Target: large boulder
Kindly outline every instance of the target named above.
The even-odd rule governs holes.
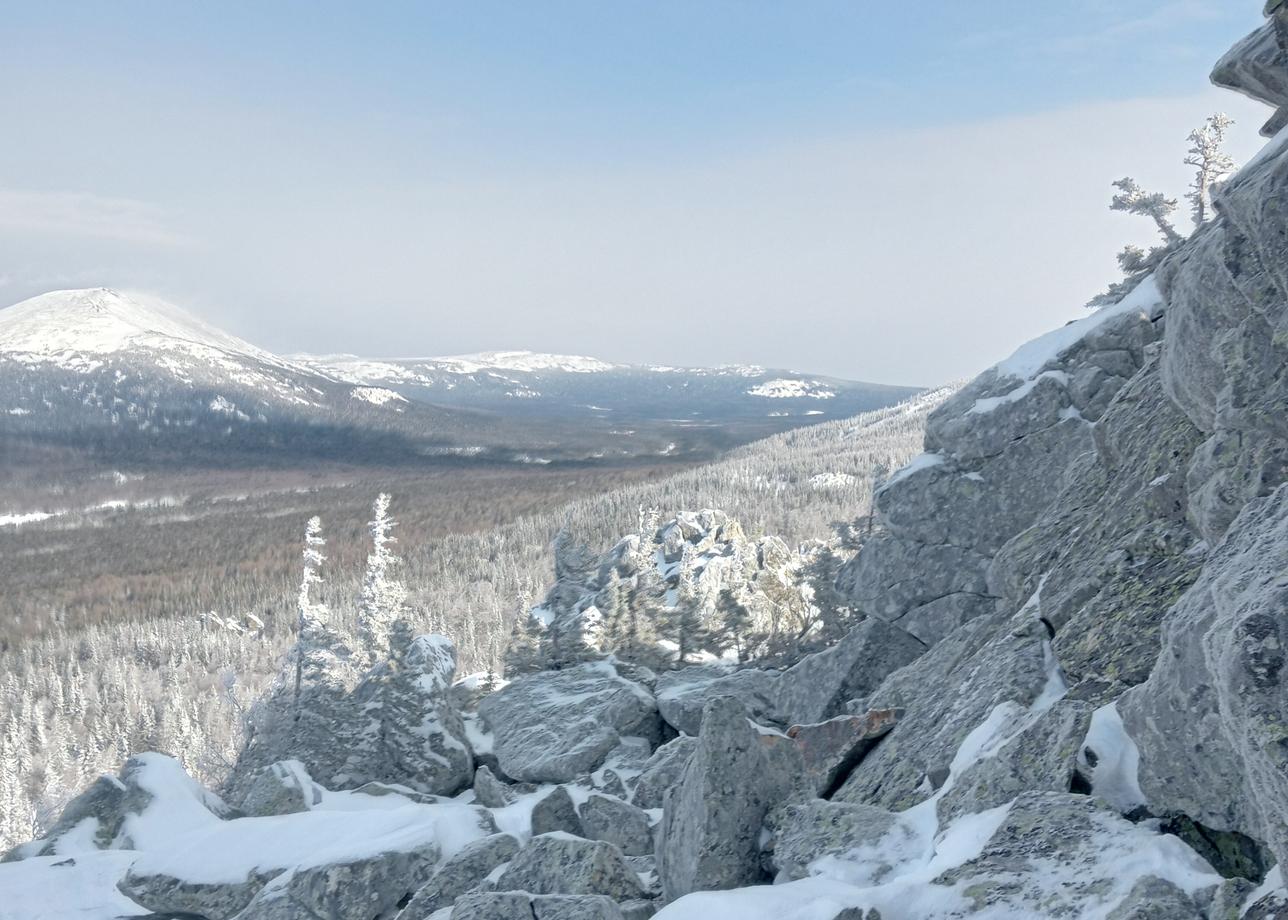
[[[902,709],[869,710],[862,715],[845,715],[820,723],[791,726],[786,734],[794,740],[801,754],[806,773],[816,793],[825,798],[830,796],[868,752],[891,730],[903,714]]]
[[[432,845],[408,851],[393,851],[350,861],[307,869],[286,871],[264,886],[237,916],[235,920],[297,920],[302,917],[325,918],[329,920],[366,920],[388,916],[399,905],[406,902],[430,875],[439,857],[438,846]]]
[[[1154,812],[1185,814],[1217,830],[1236,830],[1266,843],[1281,864],[1288,864],[1288,732],[1288,695],[1284,688],[1288,656],[1288,485],[1266,499],[1252,502],[1237,519],[1224,543],[1209,557],[1201,578],[1176,606],[1165,626],[1163,651],[1149,680],[1126,694],[1119,707],[1125,727],[1139,750],[1139,785]]]
[[[622,678],[610,662],[600,661],[522,678],[483,699],[478,711],[495,735],[495,753],[501,769],[509,776],[522,781],[567,783],[599,767],[626,735],[656,740],[660,734],[660,722],[653,694],[639,684]]]
[[[687,763],[680,783],[667,792],[657,846],[659,875],[668,901],[696,890],[732,888],[761,881],[760,839],[768,811],[795,795],[809,795],[803,762],[794,742],[784,734],[756,726],[748,718],[746,709],[734,697],[717,697],[706,704],[697,749]]]
[[[636,875],[624,860],[621,851],[608,842],[584,840],[564,833],[537,835],[512,861],[496,882],[496,891],[522,891],[534,894],[606,895],[618,901],[642,897],[644,892]]]
[[[653,852],[653,834],[649,817],[643,810],[616,797],[592,793],[577,807],[583,836],[596,840],[601,840],[616,844],[626,856],[640,856]]]
[[[777,721],[784,725],[815,723],[843,713],[848,702],[871,694],[887,676],[920,656],[926,649],[925,644],[905,632],[878,619],[868,619],[858,625],[833,647],[806,657],[779,676],[774,695]]]
[[[1042,697],[1052,678],[1053,666],[1047,655],[1047,631],[1031,611],[1022,611],[1011,618],[996,614],[977,618],[936,644],[924,655],[893,674],[860,705],[862,709],[902,708],[906,712],[893,728],[858,764],[834,795],[836,800],[873,805],[899,812],[926,799],[940,787],[967,736],[991,718],[1000,706],[1017,719]]]
[[[845,857],[862,848],[879,854],[884,847],[896,859],[913,840],[911,831],[892,813],[876,807],[818,800],[785,804],[770,815],[773,839],[770,861],[778,883],[809,877],[812,862],[827,857]],[[879,858],[869,865],[864,883],[880,884],[893,867],[891,863],[882,863]]]
[[[427,920],[436,912],[455,903],[456,899],[478,885],[496,868],[513,859],[520,849],[520,842],[510,834],[496,834],[472,842],[451,857],[443,861],[430,878],[415,894],[399,916],[399,920]]]
[[[666,672],[659,677],[656,690],[658,706],[662,717],[672,728],[689,735],[698,735],[705,703],[714,696],[725,695],[738,698],[752,717],[764,722],[778,722],[777,700],[778,672],[753,668],[731,671],[719,666],[692,667]]]
[[[309,776],[302,763],[292,760],[278,762],[265,767],[251,780],[242,801],[242,812],[249,816],[283,815],[305,811],[320,803],[322,798],[322,790]]]
[[[555,787],[538,801],[533,807],[531,815],[531,834],[538,835],[555,832],[563,832],[579,836],[584,836],[581,819],[579,818],[577,806],[567,788],[561,785]]]
[[[935,877],[931,885],[950,887],[968,902],[963,915],[1065,918],[1112,915],[1115,910],[1126,911],[1120,916],[1135,917],[1144,892],[1166,888],[1170,900],[1179,900],[1172,888],[1188,899],[1200,893],[1210,893],[1222,879],[1178,839],[1123,820],[1102,802],[1092,797],[1049,792],[1030,792],[1019,797],[1007,810],[977,855]],[[1178,920],[1192,915],[1181,909]]]
[[[661,808],[667,790],[678,783],[689,758],[697,748],[697,740],[694,736],[682,735],[658,747],[643,767],[635,783],[631,798],[632,803],[645,810]]]
[[[691,735],[699,733],[703,709],[708,700],[721,695],[738,698],[754,721],[785,726],[819,721],[844,712],[846,702],[871,693],[886,676],[924,653],[926,645],[904,631],[873,617],[857,625],[835,646],[807,656],[784,672],[750,668],[731,672],[712,666],[693,667],[665,674],[658,680],[657,697],[662,717],[676,729]]]

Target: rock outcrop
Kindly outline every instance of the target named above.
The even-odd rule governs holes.
[[[621,676],[609,662],[592,662],[559,671],[543,672],[523,678],[482,700],[478,711],[495,735],[495,753],[501,769],[509,776],[522,781],[567,783],[599,767],[625,736],[637,736],[656,741],[660,736],[660,722],[654,697],[645,687]]]
[[[758,727],[748,719],[746,709],[733,697],[716,697],[705,706],[697,748],[684,769],[679,783],[667,792],[657,846],[659,871],[665,896],[670,900],[693,891],[736,887],[761,881],[760,840],[765,818],[771,809],[795,795],[804,793],[803,763],[794,743],[784,734]]]

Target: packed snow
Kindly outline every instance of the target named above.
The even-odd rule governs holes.
[[[1049,363],[1069,350],[1093,331],[1110,320],[1136,312],[1151,313],[1163,304],[1163,298],[1153,274],[1145,279],[1119,303],[1106,306],[1086,317],[1076,320],[1027,342],[1006,359],[994,366],[998,376],[1015,378],[1022,381],[1032,380]]]

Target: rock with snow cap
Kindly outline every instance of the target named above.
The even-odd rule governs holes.
[[[520,796],[535,792],[538,786],[526,783],[510,784],[501,781],[487,765],[477,767],[474,779],[473,788],[477,801],[483,806],[491,808],[501,808],[513,803]]]
[[[284,872],[264,886],[234,920],[296,920],[301,917],[316,917],[328,920],[367,920],[388,915],[401,904],[406,903],[429,877],[440,854],[436,844],[409,851],[393,851],[342,863]]]
[[[520,842],[510,834],[494,834],[468,844],[458,852],[441,863],[426,883],[418,889],[397,920],[427,920],[436,912],[453,904],[457,898],[471,890],[496,869],[513,858],[520,849]]]
[[[298,761],[281,761],[265,767],[251,782],[242,800],[242,811],[250,816],[282,815],[305,811],[319,803],[322,798],[322,790],[309,776],[303,765]]]
[[[912,842],[911,832],[899,822],[895,814],[872,806],[815,800],[787,803],[770,814],[768,824],[772,832],[772,849],[769,854],[770,865],[776,874],[775,882],[783,882],[809,877],[812,862],[827,857],[844,857],[861,848],[877,852],[884,848],[892,854],[891,861]],[[881,863],[879,856],[877,862],[866,867],[866,880],[872,884],[880,884],[891,870],[891,862]]]
[[[578,812],[578,808],[566,786],[561,785],[555,787],[538,801],[532,809],[531,820],[531,834],[538,835],[555,832],[563,832],[579,836],[585,836]]]
[[[1201,891],[1209,891],[1220,882],[1220,876],[1176,838],[1127,821],[1094,797],[1051,792],[1028,792],[1011,804],[988,813],[997,824],[977,855],[937,876],[931,884],[952,888],[966,899],[965,917],[975,913],[998,916],[1035,916],[1070,919],[1111,913],[1116,910],[1128,911],[1123,916],[1150,916],[1131,913],[1147,891],[1158,891],[1163,885],[1171,898],[1173,887],[1188,898]]]
[[[599,767],[620,742],[622,735],[656,739],[660,734],[660,722],[654,697],[645,687],[622,678],[610,662],[604,661],[523,677],[484,699],[478,710],[495,735],[495,751],[501,770],[515,779],[533,782],[568,782]]]

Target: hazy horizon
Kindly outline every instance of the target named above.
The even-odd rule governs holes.
[[[1213,110],[1237,118],[1229,149],[1242,162],[1256,150],[1267,107],[1205,85],[1210,65],[1250,27],[1245,8],[1204,0],[1084,1],[1046,10],[1015,2],[972,11],[950,3],[862,10],[826,2],[810,16],[724,3],[610,9],[568,1],[537,10],[497,3],[462,9],[396,4],[371,12],[330,4],[251,10],[151,9],[139,4],[90,4],[73,15],[42,7],[16,9],[0,46],[0,116],[19,139],[0,152],[0,304],[57,288],[102,286],[156,294],[249,341],[278,352],[349,353],[378,357],[514,350],[588,355],[618,363],[687,365],[754,364],[885,383],[929,385],[974,374],[1038,333],[1082,314],[1082,304],[1116,278],[1114,254],[1125,242],[1149,242],[1148,222],[1108,211],[1111,181],[1125,174],[1179,199],[1189,181],[1184,136]]]

